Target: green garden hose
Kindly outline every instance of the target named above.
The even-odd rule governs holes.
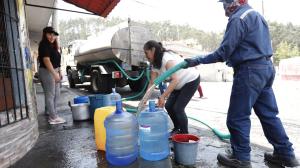
[[[147,81],[145,85],[142,90],[138,93],[136,95],[124,98],[122,98],[122,101],[127,101],[133,99],[135,99],[139,97],[144,94],[147,88],[148,82],[149,84],[150,76],[149,78],[150,73],[149,70],[143,70],[141,74],[135,78],[130,77],[118,63],[114,60],[107,60],[105,61],[98,61],[94,63],[92,63],[92,65],[96,65],[100,63],[101,64],[110,63],[114,63],[116,66],[127,79],[132,81],[136,81],[141,79],[145,73],[146,72]]]
[[[184,61],[171,68],[164,73],[159,76],[154,80],[154,84],[157,86],[158,85],[173,74],[174,73],[179,70],[187,66],[187,62]]]
[[[138,111],[136,110],[138,109],[134,108],[125,107],[126,111],[130,113],[136,113]]]
[[[188,116],[189,119],[193,120],[202,124],[206,126],[211,129],[216,136],[222,140],[225,140],[230,139],[230,134],[227,134],[223,133],[216,128],[214,128],[203,121],[200,120],[193,117],[190,117]],[[125,107],[126,111],[130,113],[137,113],[137,109],[135,108],[133,108]]]
[[[138,93],[136,95],[124,98],[122,98],[122,101],[126,101],[134,99],[139,97],[144,94],[145,90],[147,89],[147,85],[148,81],[147,82],[144,86],[142,90]]]
[[[141,79],[145,72],[145,70],[142,71],[142,72],[138,77],[134,78],[130,77],[123,69],[115,60],[108,60],[104,61],[98,61],[92,64],[93,65],[99,64],[100,62],[100,64],[109,63],[114,63],[124,76],[128,79],[132,81],[136,81],[140,79]]]
[[[195,118],[191,117],[188,116],[189,119],[196,121],[206,126],[211,129],[216,136],[222,140],[230,139],[230,134],[225,134],[220,131],[217,129],[212,127],[203,121],[200,120]]]
[[[147,88],[148,84],[150,80],[150,72],[147,68],[146,73],[146,75],[147,81],[142,90],[138,93],[136,95],[124,98],[122,98],[122,101],[126,101],[134,99],[144,94]]]

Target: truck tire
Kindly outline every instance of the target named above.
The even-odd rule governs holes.
[[[75,81],[72,77],[72,71],[70,68],[67,72],[67,75],[70,89],[71,88],[75,88]]]
[[[128,82],[130,87],[132,91],[137,92],[143,91],[142,90],[145,86],[147,84],[147,80],[146,76],[143,76],[142,78],[136,81],[130,81]]]
[[[111,93],[112,88],[113,86],[112,82],[111,75],[107,74],[99,74],[101,73],[97,70],[93,70],[91,74],[91,91],[95,93]]]
[[[91,91],[94,93],[98,93],[100,89],[99,83],[100,81],[100,72],[97,70],[93,70],[91,73],[91,82],[90,87],[91,85]]]

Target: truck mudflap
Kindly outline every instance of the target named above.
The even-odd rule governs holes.
[[[110,93],[112,88],[114,87],[114,83],[111,74],[101,74],[99,70],[93,70],[91,73],[91,91],[95,93]]]

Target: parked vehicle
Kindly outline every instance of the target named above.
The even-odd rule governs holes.
[[[90,82],[91,90],[96,93],[100,92],[103,93],[110,93],[113,87],[123,87],[128,84],[133,91],[139,91],[143,89],[147,81],[145,70],[147,69],[148,63],[144,55],[143,47],[144,43],[153,38],[150,30],[136,23],[126,22],[107,29],[95,38],[87,40],[78,47],[74,53],[74,61],[76,66],[67,66],[66,68],[69,84],[71,88],[74,88],[76,84],[81,84],[85,82]]]

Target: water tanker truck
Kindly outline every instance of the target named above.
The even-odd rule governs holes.
[[[151,32],[146,28],[136,23],[129,22],[125,22],[105,30],[98,36],[85,41],[74,51],[74,66],[68,65],[66,69],[70,88],[74,88],[77,84],[81,84],[85,82],[90,82],[90,89],[95,93],[109,93],[113,87],[123,87],[128,84],[133,91],[141,91],[147,82],[146,71],[148,64],[147,60],[144,55],[143,46],[147,41],[153,39]]]

